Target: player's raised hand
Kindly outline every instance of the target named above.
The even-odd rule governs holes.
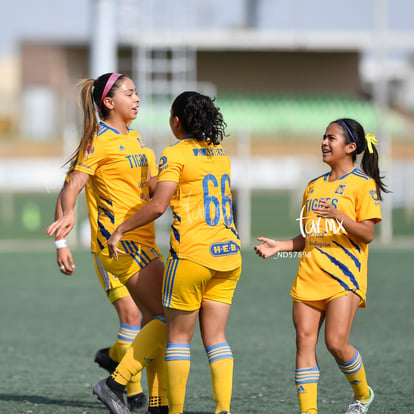
[[[259,256],[263,258],[267,258],[275,254],[280,251],[280,244],[279,242],[272,239],[267,238],[263,237],[258,237],[257,240],[262,242],[262,244],[260,245],[255,246],[254,249]]]

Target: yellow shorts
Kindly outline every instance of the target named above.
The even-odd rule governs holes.
[[[106,292],[108,298],[112,304],[118,300],[124,297],[130,296],[128,289],[124,286],[116,276],[106,271],[101,263],[97,254],[93,252],[94,264],[95,268],[98,279]]]
[[[224,272],[213,270],[189,260],[176,258],[169,256],[167,262],[164,274],[163,283],[163,306],[169,308],[187,311],[193,311],[200,308],[202,301],[207,300],[231,304],[235,289],[241,274],[241,266],[233,270]]]
[[[293,299],[293,302],[302,303],[317,309],[321,311],[325,311],[328,303],[333,300],[340,297],[348,295],[349,291],[342,291],[326,299],[318,300],[314,301],[310,301],[297,299]]]
[[[125,286],[130,278],[141,270],[151,262],[156,259],[164,260],[156,245],[151,247],[134,243],[129,244],[134,246],[134,250],[128,253],[118,253],[118,260],[115,260],[109,257],[108,247],[106,247],[99,252],[98,256],[105,270],[111,273],[116,274],[120,282]]]

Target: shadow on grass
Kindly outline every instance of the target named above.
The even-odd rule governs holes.
[[[96,408],[100,406],[98,401],[96,402],[92,402],[72,400],[68,400],[55,398],[51,398],[39,395],[31,395],[9,394],[4,394],[0,393],[0,401],[19,402],[17,403],[30,404],[55,405],[61,406],[85,408]]]
[[[96,402],[91,402],[71,400],[60,399],[54,398],[50,398],[39,395],[26,395],[8,394],[4,394],[0,393],[0,401],[6,401],[19,403],[37,405],[35,404],[44,405],[56,405],[62,407],[73,407],[82,408],[97,409],[102,408],[103,405],[97,399]],[[211,414],[211,412],[207,411],[185,411],[185,414]]]

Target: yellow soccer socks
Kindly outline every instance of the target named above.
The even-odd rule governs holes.
[[[206,348],[207,355],[210,366],[213,394],[216,405],[215,413],[226,412],[230,412],[230,408],[232,392],[233,374],[233,357],[231,349],[227,342],[223,342]]]
[[[300,412],[311,414],[317,414],[317,391],[318,383],[320,375],[319,366],[314,366],[316,367],[295,370],[295,381],[299,402],[300,408]]]
[[[149,396],[149,407],[168,407],[167,392],[167,384],[165,360],[165,347],[161,352],[159,356],[146,366],[147,380]]]
[[[186,386],[191,364],[190,345],[186,343],[168,343],[166,348],[165,357],[167,373],[167,384],[169,408],[169,414],[179,414],[183,412],[185,398]]]
[[[343,363],[337,362],[339,369],[344,373],[354,392],[354,398],[362,402],[367,402],[370,398],[370,392],[367,381],[366,376],[364,365],[361,357],[357,349],[355,349],[356,352],[354,357],[349,362]]]
[[[120,329],[117,336],[117,340],[109,350],[109,355],[111,359],[118,362],[120,361],[135,338],[138,333],[140,332],[141,326],[134,326],[122,323],[120,325]],[[130,396],[138,394],[142,392],[141,377],[141,371],[139,373],[133,376],[127,386],[127,395]]]
[[[144,326],[136,337],[131,345],[128,349],[111,377],[116,383],[124,387],[130,382],[131,378],[139,372],[159,356],[164,353],[167,335],[167,330],[164,316],[155,317],[155,318]],[[155,396],[150,394],[150,401],[155,397],[157,401],[166,401],[166,395],[160,395]],[[166,394],[166,385],[158,383],[158,392],[164,390],[164,394]],[[158,382],[165,381],[164,375],[158,376]]]

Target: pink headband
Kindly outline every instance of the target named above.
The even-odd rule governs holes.
[[[102,94],[98,108],[98,112],[101,112],[101,106],[104,99],[107,95],[117,80],[123,75],[119,73],[112,73],[108,79],[105,85],[104,90]]]

